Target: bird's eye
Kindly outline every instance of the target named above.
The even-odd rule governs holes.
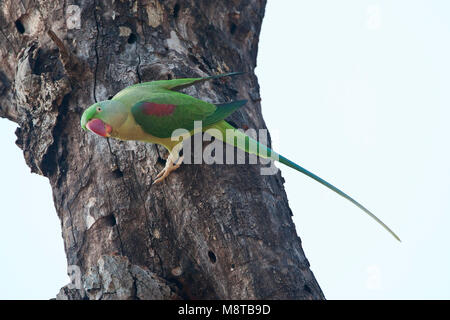
[[[97,112],[101,112],[102,110],[102,108],[101,107],[97,107],[96,111],[97,109]]]

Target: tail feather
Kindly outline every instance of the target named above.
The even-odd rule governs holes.
[[[400,238],[384,223],[376,216],[364,206],[354,199],[333,185],[311,172],[275,152],[268,147],[259,143],[253,139],[236,129],[225,121],[221,121],[209,127],[214,128],[219,130],[223,136],[217,138],[223,141],[226,134],[226,130],[234,130],[234,133],[238,138],[233,141],[234,146],[248,153],[256,154],[258,156],[278,161],[302,173],[318,182],[352,203],[362,210],[379,224],[395,238],[401,242]],[[239,139],[241,141],[245,141],[246,144],[238,143]],[[257,146],[257,148],[251,146],[252,144]]]
[[[362,210],[378,223],[393,236],[399,241],[401,242],[400,238],[384,223],[381,220],[365,207],[357,201],[333,185],[319,177],[313,173],[300,166],[284,157],[279,154],[279,162],[280,162],[304,174],[325,186],[344,198],[348,200]]]

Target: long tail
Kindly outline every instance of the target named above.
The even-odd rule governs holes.
[[[400,238],[384,223],[370,211],[365,207],[354,199],[342,191],[313,173],[309,171],[277,153],[266,146],[259,143],[242,132],[236,129],[225,121],[222,121],[204,129],[213,128],[219,130],[222,136],[217,136],[213,134],[215,137],[223,141],[225,140],[227,130],[233,130],[234,137],[232,142],[234,146],[248,153],[255,154],[260,157],[267,158],[280,162],[304,174],[320,183],[351,202],[366,213],[378,223],[394,237],[401,242]]]

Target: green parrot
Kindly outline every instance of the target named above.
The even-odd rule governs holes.
[[[236,129],[224,120],[235,111],[244,105],[248,101],[244,100],[221,104],[209,103],[176,91],[201,82],[222,77],[243,74],[240,72],[224,74],[200,78],[189,78],[154,81],[132,85],[120,91],[112,99],[95,103],[84,111],[81,120],[81,127],[103,137],[111,137],[122,140],[135,140],[159,144],[168,149],[169,153],[165,168],[157,175],[154,183],[159,183],[180,166],[184,158],[179,156],[181,145],[177,139],[172,139],[172,133],[177,129],[185,129],[185,132],[189,132],[188,136],[194,134],[194,121],[202,121],[202,132],[212,128],[219,133],[215,137],[236,147],[248,153],[280,162],[310,177],[351,202],[371,217],[399,241],[401,240],[391,229],[365,207],[348,195],[334,186],[311,172],[282,156]],[[232,130],[237,139],[233,138],[233,142],[225,141],[227,130]],[[244,140],[245,144],[237,142],[240,137]]]

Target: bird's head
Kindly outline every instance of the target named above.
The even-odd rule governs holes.
[[[127,118],[127,114],[124,105],[118,101],[108,100],[105,101],[97,102],[85,110],[81,118],[81,127],[103,137],[109,137],[120,127]]]

